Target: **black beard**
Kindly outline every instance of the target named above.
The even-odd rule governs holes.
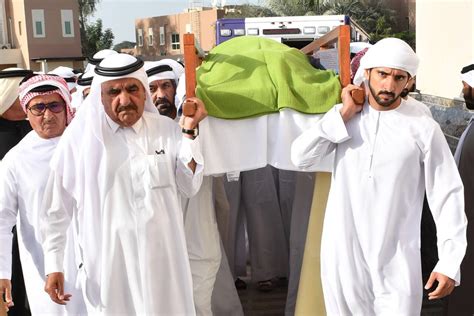
[[[154,103],[157,108],[160,114],[164,116],[167,116],[173,119],[176,117],[176,109],[175,105],[170,102],[165,98],[160,98]]]
[[[370,84],[370,77],[368,83],[370,91],[372,95],[378,104],[383,107],[389,107],[394,103],[397,101],[401,94],[400,94],[396,96],[395,95],[393,92],[388,92],[384,91],[384,94],[392,95],[393,97],[392,99],[385,101],[380,98],[379,95],[383,91],[381,91],[377,94]]]
[[[464,100],[466,105],[466,108],[470,110],[474,110],[474,99],[470,98],[466,98],[466,96],[464,96]]]

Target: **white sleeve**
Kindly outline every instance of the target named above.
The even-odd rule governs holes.
[[[45,190],[42,206],[42,213],[40,227],[45,264],[45,275],[55,272],[63,272],[63,265],[67,234],[67,230],[70,224],[73,214],[72,199],[62,186],[62,179],[58,174],[53,171],[50,174]]]
[[[464,212],[464,191],[461,179],[453,157],[443,134],[438,125],[433,130],[428,138],[424,155],[425,183],[428,202],[436,225],[437,233],[437,243],[439,260],[433,271],[441,273],[455,280],[456,285],[460,285],[460,265],[465,254],[467,244],[466,239],[467,219]]]
[[[12,255],[12,227],[16,224],[18,211],[18,198],[17,196],[18,192],[13,170],[11,165],[8,160],[3,160],[0,164],[0,279],[11,279]]]
[[[349,139],[350,139],[344,122],[339,111],[341,105],[337,105],[326,113],[323,118],[297,138],[292,144],[291,149],[291,159],[294,165],[303,170],[308,169],[318,164],[336,148],[336,144],[341,143]]]
[[[179,146],[179,150],[177,159],[176,176],[176,180],[179,191],[186,197],[189,198],[195,195],[199,191],[203,178],[203,171],[204,161],[201,150],[201,146],[199,140],[199,136],[193,140],[184,136],[181,136],[181,140]],[[193,159],[196,163],[196,167],[194,172],[190,169],[188,165]]]

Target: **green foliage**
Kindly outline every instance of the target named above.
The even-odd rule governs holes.
[[[112,47],[114,36],[110,28],[103,30],[102,20],[99,19],[95,22],[89,23],[88,18],[94,15],[100,0],[78,0],[79,10],[79,21],[81,37],[82,52],[84,56],[92,57],[96,52],[102,49],[108,49]]]
[[[310,15],[307,13],[311,12],[314,15],[321,15],[326,11],[327,7],[324,0],[266,0],[266,5],[279,16],[295,16]]]
[[[83,39],[83,51],[85,55],[91,57],[98,51],[104,49],[109,49],[112,47],[114,36],[110,28],[103,30],[102,21],[103,20],[99,19],[94,23],[90,23],[86,25],[85,35],[85,42]]]
[[[88,46],[88,41],[86,33],[87,19],[95,13],[98,4],[101,0],[78,0],[79,12],[79,22],[81,39],[82,51],[83,55],[88,56],[86,50]]]
[[[412,31],[404,31],[402,32],[390,34],[391,37],[394,37],[399,38],[403,40],[409,44],[415,51],[416,49],[416,33]]]
[[[226,18],[233,18],[254,17],[263,17],[276,16],[276,15],[271,9],[257,5],[248,4],[244,4],[234,8],[234,10],[226,12],[225,17]]]
[[[407,41],[414,49],[415,41],[415,33],[407,31],[396,33],[393,31],[396,25],[396,19],[395,21],[396,12],[387,8],[385,1],[377,0],[266,0],[266,5],[278,15],[283,16],[306,15],[321,15],[325,14],[338,15],[348,15],[358,23],[364,30],[370,34],[371,41],[374,42],[386,37],[397,37]]]
[[[136,43],[134,42],[126,41],[122,41],[122,42],[115,45],[114,45],[113,49],[118,52],[122,51],[120,50],[123,49],[130,49],[135,47]]]

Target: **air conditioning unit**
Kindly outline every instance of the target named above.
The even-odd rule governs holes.
[[[1,49],[11,49],[11,44],[9,43],[4,43],[6,44],[2,44],[0,45]]]

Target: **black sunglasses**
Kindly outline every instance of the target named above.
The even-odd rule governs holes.
[[[65,108],[65,103],[61,102],[52,102],[47,104],[41,103],[36,104],[28,108],[28,109],[32,114],[36,116],[40,116],[44,114],[47,108],[48,109],[54,113],[58,113],[62,112]]]

